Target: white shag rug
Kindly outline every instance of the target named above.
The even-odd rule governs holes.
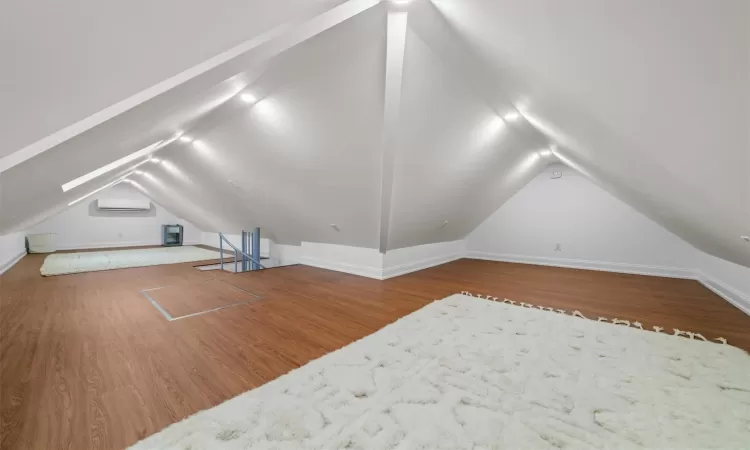
[[[180,246],[176,247],[167,247],[140,249],[98,251],[90,252],[62,253],[52,254],[46,257],[40,271],[43,276],[47,276],[107,270],[189,262],[220,259],[219,252],[192,246]]]
[[[716,448],[734,449],[750,447],[750,356],[738,348],[583,319],[556,313],[504,304],[458,294],[433,303],[363,339],[308,364],[258,388],[177,423],[135,445],[132,449],[408,449],[541,449]]]

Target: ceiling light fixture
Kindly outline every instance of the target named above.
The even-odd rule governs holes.
[[[489,127],[490,129],[494,131],[498,130],[504,127],[506,122],[502,119],[496,116],[495,116],[490,120]]]
[[[146,190],[144,189],[142,185],[141,186],[138,182],[131,180],[124,180],[127,181],[131,185],[137,189],[141,191],[145,194],[147,194]]]
[[[134,160],[148,155],[157,150],[163,141],[159,141],[140,150],[97,169],[87,174],[73,180],[62,185],[62,191],[66,192],[87,182],[97,177],[113,170]]]
[[[178,179],[184,183],[189,184],[193,184],[192,180],[173,163],[168,160],[162,160],[160,166],[169,174],[173,176]]]
[[[500,117],[494,116],[485,124],[483,132],[485,138],[489,138],[493,137],[496,133],[504,128],[506,124]]]
[[[240,99],[246,103],[253,103],[258,100],[251,94],[247,92],[240,94]]]
[[[521,118],[521,114],[515,111],[513,111],[508,113],[507,113],[503,116],[503,120],[507,122],[514,122]]]

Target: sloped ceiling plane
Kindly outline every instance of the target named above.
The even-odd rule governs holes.
[[[750,246],[740,238],[750,233],[750,3],[743,0],[637,0],[626,2],[591,0],[494,0],[369,0],[166,2],[133,1],[120,6],[85,0],[87,15],[49,0],[32,4],[15,3],[2,6],[4,16],[15,19],[0,32],[3,60],[10,69],[0,110],[0,234],[28,228],[102,186],[126,180],[151,198],[207,230],[232,232],[259,225],[279,243],[324,242],[385,250],[463,238],[552,161],[562,161],[702,251],[750,268]],[[142,149],[147,153],[64,191],[61,186]]]

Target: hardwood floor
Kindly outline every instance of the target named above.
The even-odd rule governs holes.
[[[428,303],[463,290],[558,308],[579,309],[584,315],[636,320],[644,323],[699,332],[710,338],[723,336],[739,348],[750,349],[750,318],[694,281],[471,260],[462,260],[384,281],[378,281],[302,265],[242,274],[197,271],[191,263],[42,278],[38,272],[44,256],[30,254],[0,278],[0,431],[1,449],[111,449],[124,447],[202,409],[209,408],[366,335]],[[186,285],[213,278],[227,280],[237,287],[264,296],[263,300],[169,323],[139,292],[143,289],[168,285]]]
[[[260,297],[248,292],[233,287],[231,280],[219,279],[211,279],[162,287],[146,291],[147,295],[156,302],[173,318],[178,318],[241,303],[260,300]]]

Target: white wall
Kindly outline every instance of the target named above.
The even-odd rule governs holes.
[[[282,265],[296,264],[300,263],[301,253],[301,246],[277,244],[271,240],[270,245],[270,258],[275,259]]]
[[[688,244],[594,184],[574,170],[564,165],[554,164],[520,191],[471,233],[467,237],[467,256],[475,258],[609,271],[696,279],[731,303],[750,314],[750,269],[709,255]],[[554,179],[550,177],[553,171],[562,171],[562,178]],[[555,251],[555,245],[560,243],[562,251]],[[744,245],[739,239],[736,245]]]
[[[27,230],[27,234],[46,233],[56,233],[57,249],[75,249],[153,245],[160,245],[162,241],[161,225],[178,223],[184,226],[184,245],[200,243],[202,231],[192,224],[176,216],[161,206],[151,202],[151,210],[147,212],[115,212],[99,211],[96,207],[96,199],[101,198],[115,198],[146,199],[141,193],[131,186],[123,183],[104,190],[98,195],[87,199]]]
[[[691,277],[696,266],[696,249],[589,181],[574,170],[559,164],[553,164],[514,196],[471,233],[467,237],[469,256],[482,258],[657,275]],[[562,178],[551,179],[552,171],[562,171]],[[554,250],[559,243],[561,251]]]
[[[4,235],[0,235],[0,274],[1,274],[8,270],[21,258],[26,254],[24,233],[20,232]]]
[[[705,285],[748,314],[750,314],[750,269],[715,257],[698,251],[698,279]]]
[[[386,251],[384,257],[382,278],[386,279],[446,263],[464,257],[466,252],[466,240],[455,240],[457,241],[442,242],[415,246]]]
[[[382,275],[383,255],[376,249],[332,244],[309,242],[302,242],[299,251],[299,262],[303,264],[318,267],[379,279]]]
[[[271,257],[287,263],[297,263],[378,279],[386,279],[449,262],[463,257],[465,253],[465,240],[428,244],[392,250],[382,254],[376,249],[322,243],[302,242],[300,246],[280,245],[273,244]]]

